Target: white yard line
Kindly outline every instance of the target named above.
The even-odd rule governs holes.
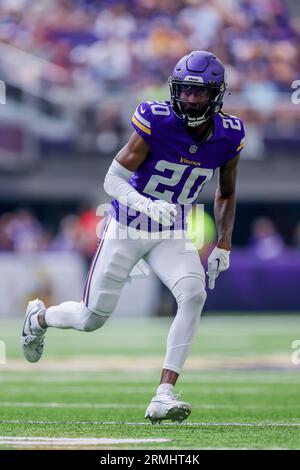
[[[65,424],[74,425],[117,425],[140,426],[148,426],[150,421],[140,422],[112,421],[81,421],[59,420],[0,420],[0,424],[10,424],[45,425],[49,425],[53,424],[58,425],[67,425]],[[261,427],[300,427],[300,422],[293,423],[281,422],[264,423],[258,422],[247,423],[243,422],[186,422],[179,425],[182,427],[188,426],[197,427]],[[179,423],[167,422],[162,421],[164,426],[177,426]]]
[[[0,407],[11,407],[16,408],[14,407],[37,408],[85,408],[98,409],[123,408],[127,409],[128,408],[136,409],[134,408],[145,408],[146,405],[140,405],[117,403],[105,403],[101,404],[95,403],[96,404],[86,403],[68,403],[46,402],[15,402],[9,401],[11,402],[0,402]]]
[[[59,438],[37,437],[22,437],[0,436],[0,445],[10,445],[26,447],[47,446],[72,446],[70,447],[79,446],[95,446],[113,444],[145,443],[153,443],[170,442],[172,439],[160,438],[144,438],[140,439],[134,438],[121,438],[123,439],[115,438]]]
[[[83,385],[61,385],[53,384],[55,387],[55,392],[58,391],[61,393],[71,394],[78,394],[82,395],[84,386],[84,394],[99,394],[99,391],[105,388],[109,389],[110,392],[112,388],[110,383],[102,383],[97,386],[92,387]],[[242,385],[218,387],[220,386],[214,387],[213,392],[218,394],[229,393],[247,393],[251,394],[264,393],[270,394],[269,389],[265,389],[265,384],[256,384],[252,386],[248,386],[241,384]],[[10,385],[6,385],[5,389],[7,394],[21,394],[23,397],[25,389],[27,393],[36,391],[38,386],[31,384],[22,384],[22,386]],[[127,393],[137,395],[146,393],[150,393],[154,390],[149,386],[145,387],[127,386],[122,386],[123,394]],[[201,386],[201,393],[211,393],[212,387],[206,384],[201,384],[197,383]],[[300,380],[299,385],[300,387]]]
[[[13,408],[61,408],[96,409],[144,409],[147,404],[118,403],[70,403],[48,402],[28,402],[7,401],[3,402],[0,402],[0,407]],[[224,404],[199,404],[193,405],[193,409],[236,409],[238,405]],[[240,407],[244,409],[264,409],[268,408],[268,405],[264,404],[241,404]],[[271,405],[271,408],[279,410],[286,409],[286,405]],[[299,408],[300,404],[289,405],[289,408]]]

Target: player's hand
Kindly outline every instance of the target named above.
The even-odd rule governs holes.
[[[208,270],[207,274],[209,278],[209,288],[213,290],[215,285],[215,281],[220,273],[228,269],[230,265],[230,251],[216,247],[215,247],[208,259]]]
[[[156,222],[161,224],[166,227],[172,226],[175,220],[177,213],[176,206],[163,200],[157,200],[153,201],[150,199],[148,199],[147,208],[147,214],[150,218]]]

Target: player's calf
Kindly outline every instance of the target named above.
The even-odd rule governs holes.
[[[110,315],[108,314],[100,314],[89,311],[88,311],[81,315],[81,319],[82,331],[88,332],[92,332],[102,327],[105,323]]]

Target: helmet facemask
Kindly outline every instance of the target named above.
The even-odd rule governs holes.
[[[227,87],[224,81],[219,85],[214,83],[210,84],[175,79],[171,76],[169,80],[171,99],[171,104],[175,114],[185,122],[185,124],[191,127],[195,127],[204,123],[221,110],[223,103],[223,98]],[[197,96],[201,97],[198,103],[190,102],[183,99],[185,94],[187,96],[191,93]]]

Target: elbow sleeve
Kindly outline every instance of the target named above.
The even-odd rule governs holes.
[[[128,181],[133,173],[129,170],[122,166],[117,160],[113,160],[113,161],[105,177],[104,184],[103,186],[106,193],[113,197],[117,198],[121,196],[126,196],[129,191],[134,190],[128,182]]]
[[[116,199],[121,200],[122,203],[134,209],[147,213],[147,209],[148,199],[142,195],[132,187],[128,181],[133,173],[133,172],[129,170],[124,167],[118,162],[114,160],[111,165],[106,175],[104,182],[104,189],[107,194]]]

